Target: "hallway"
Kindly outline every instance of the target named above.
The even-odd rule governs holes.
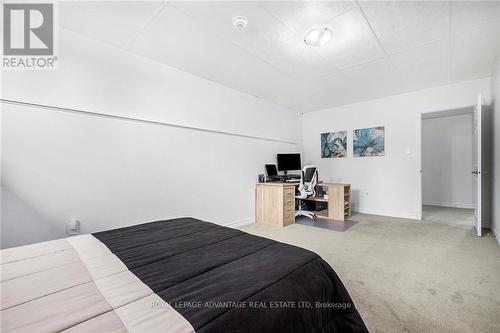
[[[423,205],[422,214],[422,221],[428,223],[438,223],[456,227],[467,228],[472,228],[474,225],[474,209],[469,209],[446,207]]]

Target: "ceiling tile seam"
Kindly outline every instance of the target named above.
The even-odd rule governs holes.
[[[163,66],[175,69],[176,70],[207,81],[211,82],[215,84],[252,97],[257,98],[278,106],[284,107],[292,112],[301,112],[293,106],[277,102],[267,98],[253,94],[253,93],[231,87],[220,82],[202,76],[177,67],[173,65],[167,64],[160,61],[144,55],[136,53],[129,49],[124,48],[120,46],[101,40],[83,33],[75,31],[66,27],[60,26],[60,30],[61,29],[69,31],[73,33],[98,42],[125,52],[137,57],[141,57],[160,65]]]
[[[266,12],[271,16],[273,17],[289,30],[289,31],[293,37],[287,38],[285,42],[286,42],[290,40],[294,37],[299,36],[300,36],[300,33],[296,32],[296,30],[291,28],[286,22],[282,21],[279,17],[275,15],[264,6],[263,7],[262,2],[258,2],[258,6]],[[273,47],[264,50],[267,51],[273,49]]]
[[[389,58],[385,55],[383,55],[376,58],[370,60],[364,61],[354,64],[343,67],[339,69],[338,73],[343,73],[343,72],[351,70],[352,68],[359,67],[375,62],[379,61],[382,59],[387,59]],[[336,73],[332,73],[330,74],[334,74]]]
[[[449,39],[451,35],[446,34],[426,42],[418,44],[417,45],[413,47],[405,48],[392,52],[388,53],[389,57],[403,53],[407,52],[411,52],[427,46],[434,43],[441,41],[445,39]]]
[[[279,21],[289,29],[295,35],[299,36],[303,34],[307,33],[307,31],[303,32],[299,32],[291,27],[285,22],[280,18],[270,11],[264,6],[261,4],[266,1],[259,1],[258,3],[260,7],[266,11],[269,14]],[[333,16],[326,21],[325,25],[327,24],[336,18],[350,11],[356,7],[350,7]]]
[[[296,79],[295,75],[290,74],[284,71],[277,67],[273,64],[268,61],[260,55],[247,51],[249,54],[257,58],[266,63],[285,76],[290,79]],[[333,64],[329,61],[320,56],[322,60],[326,61],[327,64],[334,66],[334,70],[333,71],[329,71],[325,74],[321,74],[320,77],[331,74],[337,73],[341,71],[341,69]],[[245,50],[245,48],[243,48],[238,45],[233,43],[233,45],[234,45],[241,48]],[[307,73],[307,69],[305,69],[302,73]],[[269,48],[268,51],[272,50],[274,48]]]
[[[343,68],[339,70],[339,72],[327,74],[321,78],[325,78],[330,75],[337,74],[341,74],[346,75],[347,73],[345,72],[348,72],[353,69],[377,62],[383,59],[387,59],[387,57],[386,56],[383,56],[367,61],[357,64],[348,66]]]
[[[167,2],[168,1],[164,0],[160,5],[146,21],[145,23],[140,26],[138,30],[134,33],[132,35],[128,41],[125,45],[125,48],[128,49],[130,48],[132,44],[137,38],[142,31],[149,26],[156,17],[161,13],[165,6],[166,6]]]
[[[186,73],[192,76],[211,82],[215,84],[249,96],[269,102],[269,103],[283,107],[293,112],[301,112],[291,105],[286,104],[277,102],[273,100],[267,98],[261,95],[257,95],[254,93],[245,89],[237,89],[221,82],[197,73],[194,73],[185,69],[180,68],[171,64],[167,64],[153,58],[140,54],[134,53],[133,51],[125,50],[137,56],[143,57],[160,65],[175,69],[181,72]]]
[[[326,61],[326,62],[334,67],[334,70],[330,71],[329,71],[323,75],[327,75],[341,72],[342,70],[342,68],[335,64],[334,61],[326,58],[320,54],[319,53],[318,51],[314,50],[313,50],[322,60]]]
[[[482,30],[482,25],[478,23],[466,27],[462,26],[456,26],[455,24],[455,30],[453,30],[453,33],[462,33],[466,31],[475,31]],[[482,24],[488,24],[495,23],[500,24],[500,17],[494,17],[496,18],[492,18],[486,19],[481,21]],[[493,0],[491,1],[496,1],[498,2],[500,0]],[[451,20],[451,13],[450,15],[450,22]]]
[[[452,29],[451,37],[455,35],[455,36],[461,33],[463,34],[465,32],[482,32],[485,30],[481,28],[482,27],[475,25],[477,26],[473,26],[466,28],[458,27],[455,29],[454,30]],[[485,22],[490,23],[496,23],[500,28],[500,18],[497,19],[487,20],[483,21]],[[497,42],[499,42],[500,44],[500,32],[499,34],[499,38]]]
[[[180,8],[175,6],[175,2],[165,0],[160,11],[159,10],[158,15],[167,5],[172,7],[174,10],[178,11],[193,23],[199,25],[203,23],[201,22],[190,15]],[[132,48],[125,49],[134,54],[139,55],[156,62],[167,66],[175,68],[178,70],[189,73],[196,76],[201,77],[212,82],[216,82],[207,77],[201,76],[180,68],[153,58],[133,51]],[[209,34],[219,40],[225,41],[230,43],[234,46],[238,46],[233,43],[209,31]],[[210,65],[215,68],[219,69],[221,68],[218,64],[211,62]],[[140,36],[142,31],[138,31],[135,41]],[[255,97],[260,97],[256,95],[249,94]],[[148,22],[151,23],[152,21]]]
[[[228,39],[224,36],[220,36],[210,31],[208,33],[218,39],[227,42],[251,56],[256,58],[271,67],[285,77],[287,80],[292,82],[297,79],[293,76],[280,69],[262,57],[258,54],[254,53],[247,49],[239,45]],[[181,12],[187,17],[197,24],[204,24],[204,23],[190,15],[180,8],[176,6],[173,2],[169,2],[172,6]],[[248,92],[245,92],[248,94],[258,98],[263,98]],[[296,111],[290,106],[279,104],[280,105],[285,106],[292,109]],[[270,100],[264,98],[265,100],[270,101]],[[288,40],[292,39],[292,36],[290,39],[286,39]],[[335,72],[329,72],[332,74]],[[214,63],[213,65],[217,67]],[[285,25],[287,28],[289,27]],[[271,50],[271,48],[267,50]],[[176,68],[180,70],[182,69]],[[208,79],[213,82],[212,80]]]
[[[281,74],[288,78],[288,79],[293,80],[293,76],[290,76],[289,74],[282,70],[277,67],[276,66],[260,56],[259,54],[254,53],[247,49],[235,43],[228,39],[224,38],[222,38],[222,40],[231,44],[249,55],[258,59],[264,63],[271,67]],[[210,33],[210,34],[214,35],[211,33]]]
[[[357,8],[355,2],[356,1],[349,1],[353,3],[353,6],[345,9],[338,14],[333,16],[333,17],[329,19],[327,24],[334,20],[335,19],[347,13],[352,10]]]
[[[351,65],[341,68],[336,72],[330,72],[319,76],[319,79],[328,79],[328,77],[332,75],[337,74],[347,75],[350,70],[377,62],[383,59],[387,59],[386,55],[379,57],[378,58],[367,61],[362,62],[357,64]]]
[[[117,44],[114,44],[110,42],[102,40],[83,32],[74,30],[71,28],[67,27],[63,25],[59,25],[59,29],[65,30],[78,35],[83,36],[88,39],[102,43],[112,47],[117,48],[123,51],[131,52],[123,47]]]
[[[358,2],[358,0],[354,1],[357,7],[360,11],[366,23],[369,27],[380,48],[381,48],[385,55],[389,63],[393,69],[399,72],[395,67],[390,58],[388,53],[384,47],[383,46],[380,40],[375,32],[365,13],[361,7]]]
[[[96,38],[85,33],[78,31],[72,29],[64,26],[60,26],[59,28],[84,37],[93,40],[111,47],[116,48],[122,51],[124,51],[133,55],[138,56],[143,56],[141,55],[136,53],[122,46],[105,41],[101,39]]]

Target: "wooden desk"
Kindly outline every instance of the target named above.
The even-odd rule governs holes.
[[[256,223],[261,223],[275,225],[283,227],[295,222],[295,185],[292,183],[274,183],[259,183],[256,185],[255,200],[255,205],[256,209],[255,213],[256,219]]]
[[[257,183],[255,193],[255,209],[256,223],[261,223],[275,225],[284,227],[295,222],[295,187],[299,185],[298,183],[277,183],[271,182],[269,183]],[[318,183],[317,187],[327,187],[328,199],[321,197],[311,197],[301,200],[308,201],[314,201],[325,202],[329,205],[326,210],[314,212],[320,218],[332,219],[338,221],[345,221],[351,217],[351,188],[350,184],[327,183]]]

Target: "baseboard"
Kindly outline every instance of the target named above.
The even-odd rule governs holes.
[[[388,211],[380,210],[367,209],[353,206],[352,209],[355,212],[365,214],[384,216],[397,218],[408,219],[416,220],[420,220],[419,216],[401,212]]]
[[[491,225],[490,228],[492,231],[499,246],[500,246],[500,235]]]
[[[472,204],[451,203],[445,202],[425,201],[424,201],[421,203],[424,205],[437,206],[442,207],[461,208],[468,209],[472,209],[474,208]]]
[[[229,223],[224,226],[228,227],[233,228],[238,228],[242,226],[250,224],[255,223],[255,218],[253,217],[245,219],[234,221]]]

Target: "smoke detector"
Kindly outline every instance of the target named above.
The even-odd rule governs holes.
[[[239,30],[243,30],[247,27],[248,21],[246,17],[241,16],[237,16],[232,19],[232,21],[234,29]]]

